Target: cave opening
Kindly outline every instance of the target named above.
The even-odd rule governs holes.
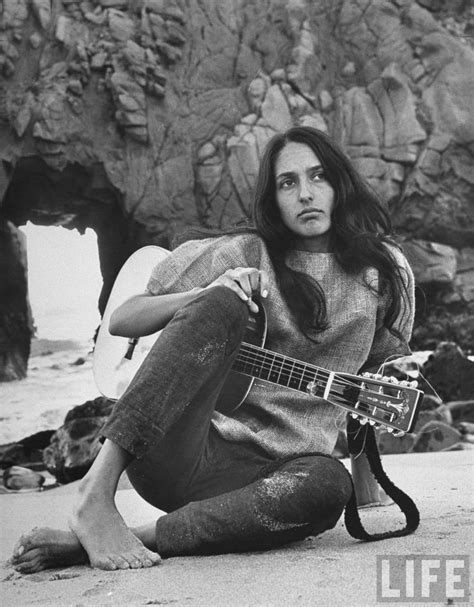
[[[137,234],[133,223],[126,220],[121,195],[110,183],[102,165],[97,163],[89,167],[71,163],[61,170],[52,169],[41,158],[29,156],[21,159],[17,162],[2,203],[0,222],[0,272],[3,278],[0,285],[0,381],[12,381],[26,376],[34,331],[32,312],[35,316],[39,337],[44,336],[39,317],[49,314],[50,333],[44,335],[48,339],[74,339],[76,334],[81,342],[92,339],[106,305],[114,280],[124,261],[136,247]],[[65,307],[75,306],[83,297],[87,298],[87,311],[82,319],[76,319],[74,327],[68,327],[56,305],[60,296]],[[29,299],[28,282],[32,290],[49,305],[49,310],[38,311]],[[42,278],[45,284],[41,286],[41,276],[37,276],[37,265],[44,256],[43,264],[49,265],[49,278]],[[25,230],[35,242],[36,249],[27,253],[27,240]],[[62,272],[63,279],[60,294],[57,280]],[[93,316],[92,308],[97,314],[94,320],[86,321],[86,316]],[[88,241],[89,253],[82,252]],[[79,252],[74,260],[74,250]],[[76,292],[74,282],[78,283]]]
[[[28,266],[28,294],[36,338],[41,340],[56,341],[73,340],[82,345],[90,345],[100,320],[98,302],[102,286],[96,233],[90,228],[86,229],[82,235],[75,230],[69,230],[59,226],[39,226],[29,222],[20,230],[26,235],[26,242]]]

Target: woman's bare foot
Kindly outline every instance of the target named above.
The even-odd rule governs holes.
[[[146,548],[143,544],[126,525],[116,508],[113,498],[109,496],[83,479],[83,481],[79,487],[79,502],[70,520],[70,527],[87,553],[92,567],[108,570],[151,567],[158,564],[161,560],[159,555]]]
[[[65,531],[46,528],[35,528],[28,533],[22,536],[14,548],[11,564],[19,573],[32,573],[50,568],[69,566],[87,563],[88,559],[87,554],[72,531]]]

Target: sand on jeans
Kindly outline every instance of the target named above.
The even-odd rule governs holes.
[[[19,535],[33,526],[53,526],[66,528],[67,515],[75,498],[75,484],[38,493],[0,495],[2,526],[1,542],[2,582],[0,589],[0,603],[3,607],[30,605],[106,605],[265,606],[282,605],[340,606],[376,605],[376,555],[464,555],[472,552],[473,450],[449,452],[384,456],[384,466],[391,479],[414,499],[421,513],[421,526],[415,534],[405,537],[370,543],[359,542],[350,537],[340,520],[336,528],[319,536],[275,550],[265,552],[199,557],[171,558],[155,569],[107,572],[80,566],[43,571],[33,575],[21,576],[8,567],[7,560]],[[127,522],[132,525],[148,522],[163,514],[144,502],[131,490],[121,490],[118,494],[118,506]],[[398,507],[390,506],[363,511],[363,519],[368,530],[388,530],[403,523]],[[438,604],[459,604],[445,601]]]

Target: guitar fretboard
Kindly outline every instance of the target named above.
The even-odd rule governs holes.
[[[323,397],[328,383],[332,381],[335,374],[331,372],[313,365],[303,363],[297,360],[248,343],[242,343],[241,347],[232,368],[237,372],[287,387],[302,392],[307,392],[309,383],[313,382],[313,395]]]

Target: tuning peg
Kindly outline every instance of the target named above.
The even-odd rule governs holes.
[[[389,380],[391,383],[398,384],[400,383],[398,379],[396,377],[392,376],[390,376]]]
[[[392,433],[394,432],[394,428],[390,427],[386,427],[386,429],[388,433]]]
[[[358,419],[358,415],[355,413],[350,413],[350,416],[354,419]]]
[[[418,386],[418,381],[414,380],[408,382],[410,387],[415,388],[419,387]]]
[[[399,437],[403,437],[405,434],[405,432],[403,431],[398,431],[393,433],[393,436],[399,438]]]
[[[369,423],[371,426],[375,426],[375,422],[376,423],[374,420],[370,419],[369,422]]]
[[[362,425],[366,425],[368,421],[369,420],[365,417],[361,417],[359,421],[360,424]]]

